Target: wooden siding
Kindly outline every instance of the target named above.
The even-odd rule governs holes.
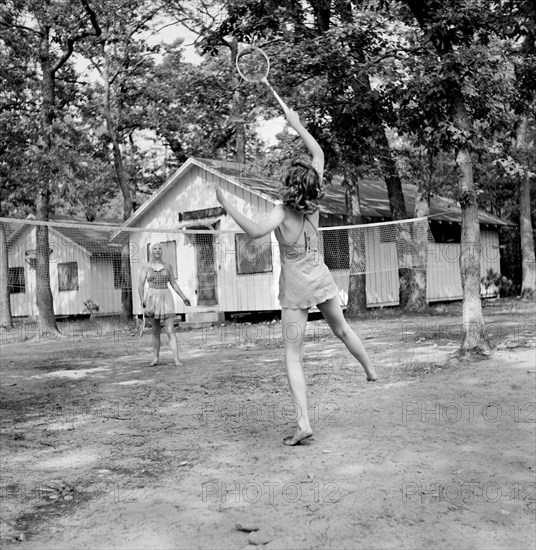
[[[459,265],[460,249],[460,245],[456,243],[440,244],[432,243],[428,245],[427,266],[427,288],[426,297],[428,302],[461,299],[462,295],[461,281]]]
[[[381,243],[379,237],[379,231],[367,231],[366,247],[367,261],[367,273],[366,277],[367,293],[367,307],[373,307],[395,305],[399,305],[399,287],[398,268],[396,260],[396,249],[394,243]],[[432,243],[428,245],[427,270],[427,301],[431,302],[463,299],[459,266],[460,243],[439,244]],[[500,269],[499,238],[496,231],[482,229],[481,234],[482,253],[481,268],[481,277],[485,276],[489,267],[498,273]],[[341,304],[348,305],[348,270],[333,270],[332,273],[340,291]],[[493,296],[497,294],[497,288],[491,287],[486,295],[486,290],[482,285],[481,290],[482,296]]]
[[[380,237],[380,231],[378,227],[365,232],[366,274],[366,285],[367,307],[373,307],[397,305],[399,301],[398,269],[395,243],[382,243]],[[346,306],[348,302],[349,270],[331,270],[332,274],[338,287],[341,304]],[[325,229],[320,235],[325,235]]]
[[[177,264],[175,268],[179,285],[192,302],[192,307],[185,308],[182,301],[174,294],[176,313],[214,311],[255,311],[279,309],[278,286],[280,270],[279,250],[275,235],[271,234],[273,270],[270,274],[237,275],[234,233],[219,233],[214,238],[218,304],[209,306],[197,306],[196,292],[197,288],[195,239],[184,232],[172,230],[178,226],[178,213],[218,207],[212,183],[217,182],[227,194],[229,201],[246,216],[257,221],[265,217],[272,207],[272,203],[245,189],[232,185],[221,177],[194,166],[137,221],[140,230],[129,233],[133,252],[132,275],[134,291],[134,313],[142,313],[137,290],[140,268],[146,261],[146,247],[149,242],[176,240]],[[367,276],[367,305],[371,307],[399,305],[398,267],[395,243],[381,242],[379,227],[366,232]],[[427,301],[453,300],[462,298],[459,268],[459,244],[430,244],[428,250],[427,278]],[[496,231],[482,229],[483,252],[482,275],[490,266],[499,271],[498,236]],[[339,289],[341,304],[346,305],[348,298],[348,270],[333,270],[332,274]],[[230,216],[223,216],[215,227],[220,230],[240,230]],[[341,222],[338,218],[330,216],[322,221],[323,226],[337,225]]]
[[[459,262],[461,246],[459,243],[438,244],[434,243],[428,245],[427,272],[427,298],[428,302],[462,299],[463,295],[462,290]],[[500,260],[499,237],[497,231],[481,228],[481,277],[484,277],[490,268],[496,272],[500,272]],[[497,295],[498,291],[497,287],[490,287],[487,293],[485,287],[481,285],[481,294],[488,297]]]
[[[374,306],[395,305],[399,303],[398,263],[395,243],[382,243],[380,237],[380,228],[375,228],[371,231],[366,231],[365,236],[367,267],[366,281],[367,297],[367,304]]]
[[[105,261],[92,261],[90,265],[91,290],[90,295],[93,301],[99,305],[99,310],[97,315],[104,315],[119,314],[121,311],[121,288],[114,288],[114,271],[112,259]]]
[[[272,232],[271,236],[273,271],[269,273],[241,275],[237,275],[235,240],[233,232],[222,235],[222,246],[218,268],[218,276],[221,282],[221,290],[220,295],[226,306],[220,310],[227,311],[255,311],[279,309],[279,303],[277,298],[280,267],[278,244]],[[236,194],[232,193],[228,186],[227,181],[222,187],[229,191],[228,199],[237,209],[255,221],[259,221],[265,217],[273,207],[271,203],[248,191],[240,188],[236,190]],[[220,229],[241,230],[230,216],[223,216]]]
[[[52,293],[55,315],[75,315],[88,313],[84,306],[84,302],[90,298],[99,305],[99,315],[106,314],[115,314],[121,312],[120,295],[120,289],[114,289],[113,266],[111,260],[93,262],[88,251],[79,245],[71,241],[50,227],[49,232],[50,248],[52,252],[50,256],[50,284]],[[9,267],[24,267],[26,289],[26,293],[11,294],[10,299],[13,317],[25,316],[38,317],[38,312],[36,298],[36,269],[30,265],[26,252],[36,250],[36,231],[35,226],[29,226],[9,247]],[[78,290],[59,291],[58,265],[68,262],[76,262],[78,271]]]
[[[35,250],[36,246],[35,235],[35,230],[31,230],[29,227],[22,231],[22,232],[14,242],[10,243],[8,250],[8,264],[10,268],[15,267],[23,267],[25,278],[25,293],[10,294],[10,304],[13,317],[33,316],[37,315],[36,296],[35,270],[26,261],[25,250]]]
[[[145,251],[148,242],[176,240],[177,246],[177,255],[176,276],[180,287],[191,300],[192,307],[185,307],[181,299],[174,293],[176,313],[190,313],[210,311],[222,311],[271,310],[280,308],[277,298],[279,271],[278,249],[273,248],[274,269],[272,273],[248,275],[237,275],[234,233],[221,233],[214,237],[215,255],[215,264],[218,286],[218,305],[201,306],[197,305],[197,266],[194,239],[186,231],[158,232],[159,228],[172,229],[178,226],[178,213],[219,206],[212,185],[216,179],[224,191],[228,191],[228,199],[247,216],[259,220],[265,217],[272,205],[262,198],[240,188],[236,194],[232,192],[228,182],[204,171],[194,166],[184,177],[139,220],[138,226],[151,231],[131,231],[130,236],[133,260],[131,266],[134,293],[133,300],[134,313],[141,314],[141,306],[137,293],[140,269],[146,261]],[[230,216],[223,216],[218,225],[219,230],[240,230]]]

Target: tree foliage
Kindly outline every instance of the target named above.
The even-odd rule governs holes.
[[[527,218],[518,197],[522,185],[534,189],[535,172],[536,8],[532,0],[289,0],[192,0],[72,0],[7,0],[0,9],[0,214],[21,216],[36,212],[35,197],[47,186],[50,213],[83,214],[89,221],[100,215],[127,215],[161,186],[172,170],[191,156],[231,159],[241,158],[275,178],[284,160],[301,151],[298,138],[283,131],[277,147],[267,147],[256,135],[257,122],[280,115],[279,107],[265,86],[245,84],[237,76],[233,61],[239,49],[250,44],[262,45],[272,61],[270,81],[301,117],[325,150],[328,175],[340,175],[350,192],[362,176],[382,176],[395,191],[397,180],[426,184],[423,195],[437,193],[464,201],[467,197],[457,184],[456,152],[466,149],[474,181],[470,194],[479,207],[518,223]],[[184,39],[158,40],[160,30],[175,23],[193,32],[201,63],[193,64],[186,60]],[[391,200],[393,217],[405,215],[402,196]],[[533,192],[528,217],[534,229],[536,204]],[[469,123],[461,126],[459,117],[461,105]],[[49,48],[43,65],[45,42]]]

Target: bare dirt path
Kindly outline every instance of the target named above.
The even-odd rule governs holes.
[[[283,365],[280,324],[235,325],[195,331],[178,331],[182,358],[187,365],[179,371],[172,367],[171,351],[164,346],[162,365],[149,369],[150,333],[141,338],[108,323],[75,323],[64,327],[62,339],[36,342],[29,328],[15,334],[2,333],[1,366],[0,542],[4,548],[242,548],[265,542],[265,548],[534,548],[534,516],[536,509],[535,419],[536,353],[535,308],[513,301],[486,305],[485,312],[488,329],[497,348],[487,361],[450,360],[459,342],[460,307],[436,308],[434,315],[403,317],[390,311],[353,324],[376,362],[381,381],[367,384],[363,372],[322,321],[310,322],[306,346],[306,367],[309,384],[309,412],[315,432],[308,444],[290,448],[282,445],[283,436],[292,434],[296,415],[290,401]],[[260,529],[249,534],[236,528],[236,522]]]

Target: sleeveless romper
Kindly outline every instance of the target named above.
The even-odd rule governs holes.
[[[328,268],[325,264],[319,249],[318,236],[318,231],[306,215],[304,215],[300,233],[295,243],[286,242],[278,226],[275,231],[275,236],[279,243],[281,264],[281,271],[279,283],[279,300],[282,308],[297,309],[305,309],[315,306],[339,295],[338,289]]]
[[[149,287],[146,292],[145,297],[146,306],[145,311],[145,316],[157,319],[173,318],[175,314],[173,295],[167,284],[171,281],[171,276],[169,272],[166,268],[156,271],[149,266],[147,277]]]

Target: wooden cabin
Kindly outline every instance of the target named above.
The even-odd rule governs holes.
[[[136,289],[141,265],[147,261],[150,243],[162,242],[164,258],[171,262],[180,286],[191,301],[193,306],[186,308],[179,297],[175,296],[176,313],[186,315],[186,320],[214,320],[227,312],[245,312],[281,309],[277,298],[280,267],[278,245],[272,233],[252,243],[229,216],[225,215],[216,199],[214,183],[226,191],[231,202],[247,216],[259,221],[272,209],[277,199],[277,183],[253,173],[246,166],[225,161],[190,158],[167,180],[163,186],[126,221],[114,237],[129,235],[135,313],[142,313]],[[430,205],[430,227],[435,242],[428,244],[427,278],[427,298],[429,302],[462,299],[462,293],[459,267],[461,210],[457,203],[434,195]],[[382,235],[380,228],[366,232],[367,300],[368,307],[393,306],[399,303],[398,261],[394,242],[382,242]],[[347,225],[345,193],[338,180],[326,187],[326,194],[321,203],[320,222],[324,245],[324,256],[339,287],[341,304],[347,304],[349,271],[344,261],[336,261],[344,255],[344,243],[326,246],[330,234],[330,243],[337,242],[330,228],[338,227],[339,236],[345,231],[341,226]],[[361,207],[366,223],[384,222],[391,218],[385,183],[380,180],[364,179],[359,183]],[[488,213],[480,212],[482,251],[481,273],[483,277],[489,268],[500,271],[500,257],[498,227],[510,224]],[[416,187],[404,184],[403,188],[408,217],[412,217]]]
[[[120,275],[121,247],[119,243],[110,243],[109,239],[112,233],[120,225],[114,220],[97,220],[93,225],[82,219],[60,218],[49,222],[49,243],[50,283],[53,299],[55,316],[71,316],[89,314],[88,304],[92,303],[98,305],[98,311],[92,311],[96,315],[115,315],[121,313],[121,279]],[[11,311],[13,317],[38,317],[36,297],[36,222],[30,220],[20,221],[8,237],[8,282],[10,293]]]

